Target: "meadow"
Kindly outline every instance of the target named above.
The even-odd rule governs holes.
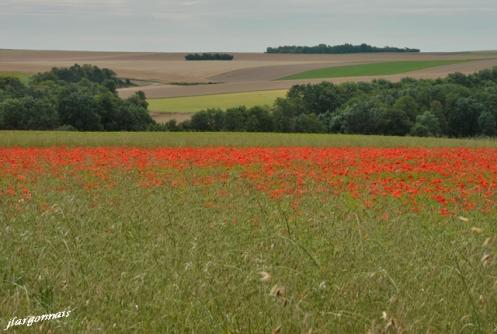
[[[344,66],[339,66],[323,68],[304,72],[284,77],[279,80],[318,79],[323,78],[354,77],[369,76],[390,75],[399,74],[442,66],[456,64],[466,62],[463,60],[433,60],[429,61],[399,61],[375,63]]]
[[[0,306],[0,325],[5,327],[10,318],[72,310],[70,317],[14,329],[19,332],[110,333],[192,332],[203,333],[397,333],[401,332],[486,333],[497,331],[497,227],[495,202],[497,186],[497,142],[493,140],[454,140],[450,139],[364,136],[212,133],[116,133],[0,132]]]
[[[251,107],[259,105],[272,105],[277,97],[284,97],[286,94],[286,90],[272,90],[268,91],[259,91],[240,93],[219,94],[198,96],[192,96],[157,99],[149,99],[149,109],[154,112],[177,113],[185,112],[189,113],[196,112],[210,108],[218,108],[225,109],[233,107],[242,106]]]

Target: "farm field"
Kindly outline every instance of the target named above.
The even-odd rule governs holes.
[[[272,104],[274,96],[278,96],[295,84],[316,83],[324,80],[339,83],[350,81],[370,81],[381,78],[397,82],[406,76],[405,71],[410,71],[409,76],[415,78],[441,78],[452,72],[470,73],[497,65],[497,52],[423,53],[417,54],[360,54],[338,55],[307,55],[248,53],[234,53],[235,60],[225,62],[213,61],[189,62],[184,60],[185,53],[106,52],[46,51],[20,50],[0,50],[0,73],[12,73],[26,81],[31,74],[57,67],[70,66],[75,63],[96,65],[114,70],[119,76],[131,79],[140,86],[118,89],[119,95],[125,99],[138,91],[143,91],[149,100],[152,117],[158,122],[165,122],[174,119],[180,122],[189,119],[194,112],[207,108],[224,108],[241,105]]]
[[[466,61],[444,60],[435,60],[433,61],[402,61],[379,63],[332,67],[313,70],[297,74],[282,78],[281,80],[313,79],[320,78],[352,77],[386,75],[390,75],[409,72],[424,69],[446,65],[450,65],[459,63],[463,63]]]
[[[457,147],[480,148],[486,147],[497,148],[497,139],[476,139],[464,138],[458,139],[438,138],[382,136],[366,135],[326,134],[301,134],[230,132],[199,132],[195,133],[179,132],[76,132],[51,131],[0,131],[0,147],[45,147],[60,146],[67,147],[82,146],[86,147],[107,146],[156,147],[214,147],[219,146],[240,147],[352,147]]]
[[[497,142],[493,140],[454,140],[450,139],[364,136],[214,133],[107,133],[15,132],[0,132],[0,262],[0,325],[5,326],[11,314],[43,314],[51,310],[73,310],[67,319],[36,324],[26,329],[41,332],[90,332],[100,329],[108,333],[195,332],[203,333],[264,332],[298,333],[461,332],[494,332],[497,315],[497,209]]]
[[[324,79],[277,80],[286,77],[308,71],[332,67],[391,62],[457,61],[468,60],[468,62],[458,63],[416,70],[408,74],[415,78],[438,78],[454,72],[470,73],[497,65],[497,52],[428,53],[410,54],[363,54],[341,55],[301,55],[250,53],[232,53],[236,58],[232,61],[213,61],[189,62],[184,60],[185,53],[107,52],[8,50],[0,50],[0,72],[21,72],[30,74],[49,70],[53,67],[67,67],[76,63],[83,64],[87,63],[114,70],[119,76],[142,81],[143,86],[121,89],[119,92],[122,97],[128,97],[138,90],[142,90],[150,99],[186,96],[249,92],[265,90],[285,90],[297,83],[317,82]],[[394,81],[402,80],[403,74],[351,77],[337,77],[326,80],[338,83],[348,81],[370,81],[376,78],[384,78]]]
[[[284,97],[286,94],[286,90],[276,90],[274,91],[260,91],[241,93],[220,94],[200,96],[182,97],[159,99],[149,99],[149,109],[153,112],[179,113],[184,112],[190,113],[211,108],[220,108],[225,109],[233,107],[242,106],[250,107],[258,105],[272,105],[277,97]]]

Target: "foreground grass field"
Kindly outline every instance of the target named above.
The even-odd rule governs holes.
[[[308,71],[285,77],[280,79],[281,80],[318,79],[323,78],[350,77],[361,76],[390,75],[403,73],[435,67],[466,62],[465,60],[433,60],[431,61],[404,61],[384,62],[367,64],[344,66],[331,67]]]
[[[208,133],[108,133],[0,132],[0,326],[6,327],[9,319],[71,310],[71,317],[13,328],[7,332],[102,333],[368,333],[489,333],[497,331],[497,208],[497,146],[494,140],[458,140],[362,136]]]
[[[198,96],[181,97],[158,99],[149,99],[149,109],[154,112],[195,112],[211,108],[218,108],[225,109],[233,107],[242,106],[250,107],[258,105],[272,105],[277,97],[284,97],[286,94],[286,90],[271,90],[269,91],[261,91],[241,93],[222,94]]]

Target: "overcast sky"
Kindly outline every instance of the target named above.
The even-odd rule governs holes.
[[[350,42],[355,44],[364,42],[372,45],[420,48],[425,51],[497,50],[497,0],[138,0],[0,0],[0,48],[131,51],[264,51],[266,47],[286,44],[313,45],[320,43],[335,44]]]

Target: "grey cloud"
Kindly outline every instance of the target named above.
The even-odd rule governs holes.
[[[418,47],[427,50],[496,49],[497,43],[494,37],[497,33],[497,1],[493,0],[262,0],[37,0],[0,0],[0,35],[1,47],[29,48],[35,45],[40,48],[60,48],[129,50],[198,51],[209,50],[232,51],[262,51],[266,46],[287,43],[298,44],[356,42],[367,42],[373,44]]]
[[[256,0],[249,1],[239,0],[146,0],[138,2],[134,0],[108,0],[104,1],[94,0],[5,0],[0,3],[0,15],[21,15],[25,14],[34,15],[63,15],[83,13],[105,14],[105,12],[115,15],[147,15],[174,20],[179,20],[189,17],[193,18],[197,15],[201,17],[215,17],[231,15],[250,16],[257,14],[263,16],[275,15],[280,16],[286,13],[345,14],[362,16],[374,13],[382,13],[402,15],[448,15],[465,13],[497,11],[497,2],[493,0],[478,0],[474,1],[460,0],[448,0],[441,1],[415,0],[378,0],[374,1],[354,0]],[[178,15],[177,19],[173,15]]]

